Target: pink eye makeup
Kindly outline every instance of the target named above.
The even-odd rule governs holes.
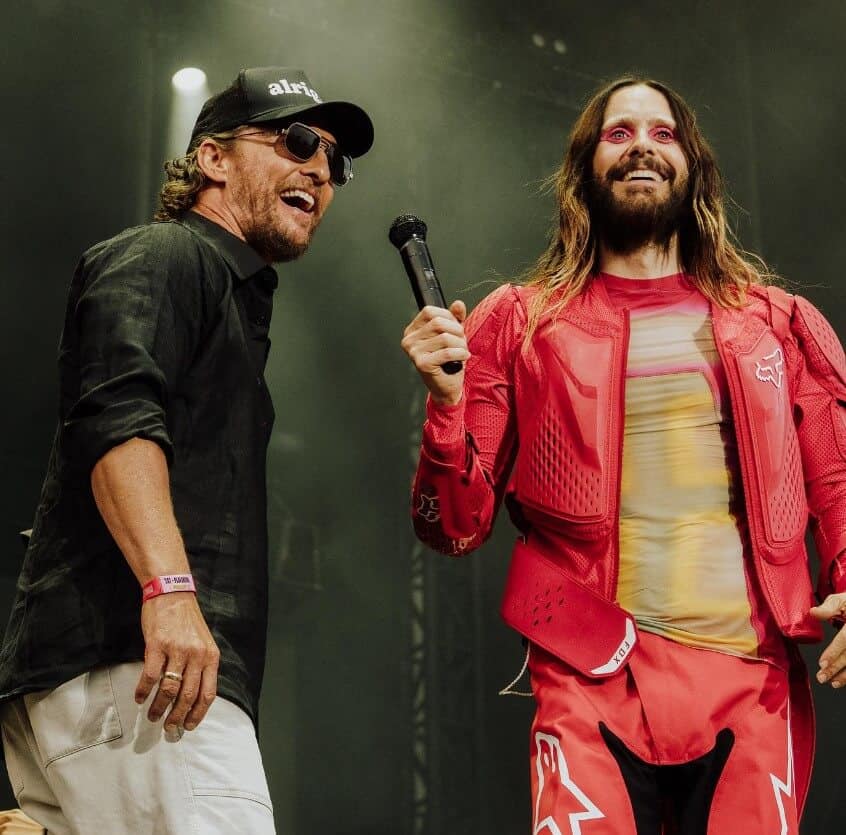
[[[635,133],[628,127],[617,125],[605,129],[600,135],[600,141],[609,142],[619,144],[630,141]]]
[[[656,126],[649,131],[649,136],[656,141],[667,144],[676,141],[676,133],[672,128],[665,126]]]
[[[616,144],[622,144],[631,141],[636,132],[630,127],[623,125],[615,125],[604,130],[600,135],[600,141]],[[658,125],[651,128],[648,132],[649,137],[655,141],[664,144],[672,143],[676,141],[676,133],[674,129],[665,125]]]

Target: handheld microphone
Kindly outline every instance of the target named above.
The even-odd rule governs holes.
[[[414,215],[401,215],[394,220],[389,231],[389,240],[399,251],[419,309],[427,305],[446,308],[446,304],[440,284],[437,277],[426,240],[427,228],[425,223]],[[441,367],[446,374],[456,374],[462,370],[462,361],[448,361]]]

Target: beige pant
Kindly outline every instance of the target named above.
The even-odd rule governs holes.
[[[176,740],[164,734],[162,721],[152,724],[146,717],[147,706],[137,706],[133,694],[142,670],[140,661],[92,670],[52,690],[26,695],[3,705],[0,714],[6,761],[12,787],[21,808],[55,835],[234,835],[274,835],[273,812],[254,729],[245,712],[230,702],[217,697],[200,727]]]

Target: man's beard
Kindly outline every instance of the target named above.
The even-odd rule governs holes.
[[[253,227],[245,230],[245,238],[248,244],[263,258],[270,263],[281,263],[296,260],[305,254],[310,243],[311,235],[304,241],[296,241],[285,235],[267,223],[262,223],[260,218],[255,218],[256,222]]]
[[[586,194],[591,220],[597,236],[607,248],[616,253],[625,255],[649,245],[667,250],[687,214],[688,179],[677,180],[670,168],[659,168],[640,160],[611,168],[602,180],[592,179],[587,182]],[[619,198],[613,191],[614,184],[630,170],[647,167],[658,172],[665,177],[670,187],[670,194],[665,198],[659,198],[655,193],[643,192]]]
[[[270,263],[280,263],[292,261],[301,257],[307,250],[315,230],[319,224],[321,218],[317,216],[305,239],[294,239],[284,228],[280,228],[280,224],[277,201],[281,200],[276,192],[263,190],[258,193],[240,195],[242,204],[247,207],[247,219],[242,225],[242,232],[246,241],[262,258]]]

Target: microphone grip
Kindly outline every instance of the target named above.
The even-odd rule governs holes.
[[[446,303],[426,242],[416,237],[411,237],[408,242],[401,247],[400,252],[419,310],[428,305],[446,309]],[[459,361],[449,361],[440,366],[446,374],[456,374],[462,370],[463,364]]]

